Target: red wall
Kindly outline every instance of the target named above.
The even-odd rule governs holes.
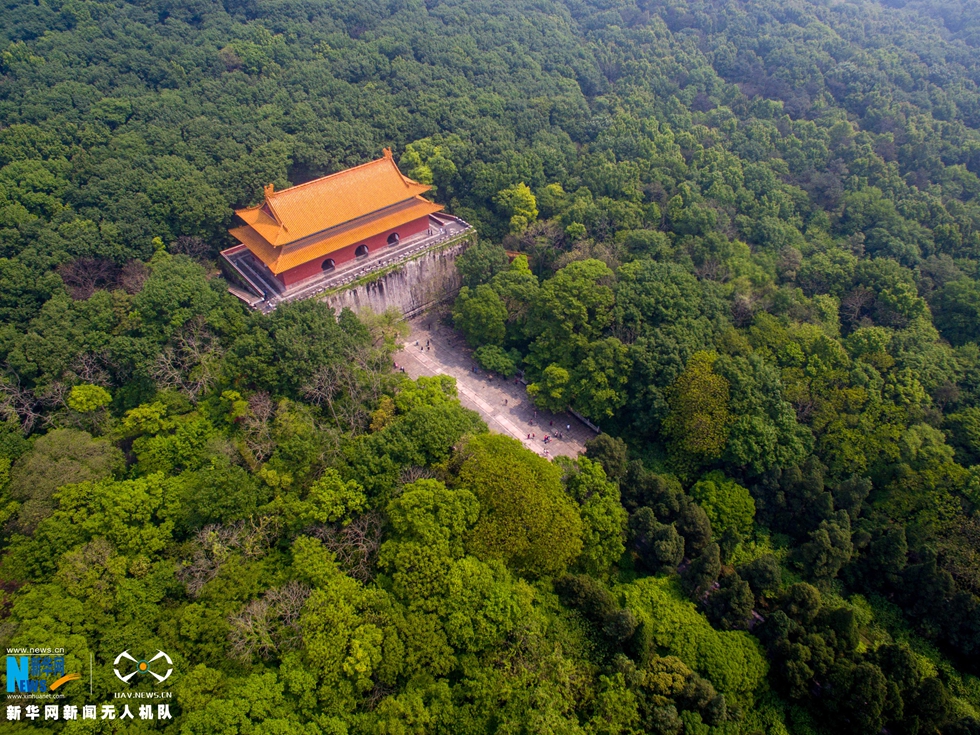
[[[323,256],[283,272],[276,277],[288,288],[298,282],[322,273],[322,263],[329,258],[333,258],[336,267],[355,259],[355,250],[362,244],[367,245],[369,249],[369,257],[375,255],[378,251],[387,247],[387,239],[390,234],[397,232],[402,239],[424,231],[429,227],[429,217],[425,216],[395,228],[386,230],[362,241]]]

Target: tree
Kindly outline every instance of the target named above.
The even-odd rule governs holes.
[[[946,422],[950,435],[950,443],[956,450],[958,460],[966,466],[980,464],[980,407],[968,407],[946,416]]]
[[[754,604],[754,596],[748,584],[735,571],[721,576],[719,580],[719,588],[710,594],[706,603],[706,613],[714,626],[723,630],[747,629]]]
[[[643,507],[629,517],[630,547],[637,555],[638,566],[653,574],[675,571],[684,556],[684,538],[680,536],[674,526],[660,523],[650,508]]]
[[[832,667],[830,678],[834,693],[833,697],[829,699],[827,705],[839,726],[855,733],[870,735],[879,732],[884,723],[884,713],[887,694],[887,686],[885,678],[877,667],[868,663],[854,664],[845,660]]]
[[[96,482],[121,472],[125,465],[123,453],[107,441],[92,438],[87,432],[70,429],[55,429],[38,438],[32,449],[15,462],[11,470],[10,495],[23,503],[18,515],[18,525],[25,531],[31,531],[55,510],[54,494],[58,488],[69,483]]]
[[[408,177],[424,184],[433,184],[434,193],[440,194],[440,198],[445,199],[452,195],[454,182],[458,174],[457,168],[452,159],[451,144],[456,146],[459,142],[455,135],[444,141],[440,135],[411,142],[405,148],[405,152],[400,160],[400,165]]]
[[[724,694],[729,706],[738,707],[751,707],[765,682],[768,665],[757,641],[745,631],[715,631],[693,604],[684,597],[676,581],[668,578],[645,577],[625,586],[622,592],[627,606],[637,616],[651,655],[654,651],[661,656],[675,656],[700,676],[708,680],[717,691]]]
[[[955,345],[961,345],[978,339],[977,324],[980,317],[980,285],[975,281],[967,279],[954,281],[939,289],[932,298],[932,304],[935,311],[935,324],[945,338]]]
[[[459,485],[471,491],[480,501],[480,518],[467,539],[467,547],[475,556],[485,559],[500,559],[519,573],[533,577],[553,575],[561,572],[582,550],[583,523],[579,512],[561,488],[561,470],[508,437],[490,434],[471,439],[464,448],[458,478]]]
[[[335,523],[339,521],[349,522],[351,517],[364,511],[367,505],[367,499],[361,486],[353,481],[344,482],[339,473],[329,467],[309,488],[305,500],[309,509],[302,515],[302,520],[308,523]]]
[[[273,489],[243,468],[234,464],[225,455],[212,458],[211,464],[196,471],[181,473],[176,484],[179,509],[175,517],[175,527],[179,534],[190,534],[209,524],[227,524],[258,516],[260,508],[272,499]]]
[[[480,239],[473,245],[465,250],[456,260],[456,267],[460,274],[463,286],[467,287],[472,290],[483,284],[489,283],[498,274],[506,271],[508,266],[507,254],[502,246],[485,239]]]
[[[760,475],[777,467],[784,468],[803,462],[812,449],[812,435],[807,428],[799,424],[793,406],[785,399],[782,379],[776,366],[756,353],[747,356],[725,355],[720,357],[714,366],[714,371],[729,381],[730,391],[729,409],[733,418],[723,459],[732,472]]]
[[[356,398],[361,392],[358,380],[358,369],[361,356],[359,350],[370,338],[366,333],[352,334],[343,330],[331,308],[319,300],[301,300],[284,304],[273,313],[268,324],[269,349],[274,357],[265,359],[276,367],[273,387],[296,398],[302,392],[317,402],[328,403],[340,393]],[[247,345],[250,351],[255,349],[255,345]]]
[[[613,417],[618,409],[625,405],[627,398],[626,389],[631,365],[627,347],[614,337],[593,342],[586,347],[577,367],[573,370],[571,391],[575,408],[594,420],[605,420]]]
[[[555,580],[554,585],[556,591],[564,604],[579,611],[587,620],[601,627],[616,614],[619,608],[615,598],[604,585],[589,575],[565,575]]]
[[[792,585],[784,592],[780,599],[780,607],[790,619],[805,627],[810,625],[816,618],[821,608],[822,599],[818,590],[810,584],[801,582]]]
[[[70,408],[81,413],[90,413],[106,406],[111,402],[112,398],[110,393],[100,386],[83,384],[74,386],[70,392],[67,401]]]
[[[355,706],[360,696],[373,688],[375,680],[393,684],[399,668],[395,654],[399,647],[390,600],[384,592],[369,593],[356,582],[342,574],[328,553],[317,540],[301,536],[293,544],[293,564],[298,577],[312,588],[300,620],[304,641],[301,659],[286,657],[283,667],[286,677],[294,676],[291,671],[294,667],[306,669],[308,675],[298,680],[325,687],[318,703],[326,714],[341,717]]]
[[[526,393],[531,397],[535,404],[541,408],[558,413],[565,411],[568,407],[571,400],[571,396],[568,387],[570,376],[567,370],[557,365],[553,364],[546,367],[543,372],[540,380],[527,384]]]
[[[52,560],[96,537],[104,538],[122,555],[136,557],[140,555],[149,556],[161,551],[170,541],[178,508],[177,481],[158,473],[134,480],[114,480],[88,481],[62,486],[56,497],[59,508],[39,524],[32,542],[36,551],[42,551]]]
[[[737,569],[739,576],[747,582],[756,598],[761,598],[768,594],[775,593],[779,589],[782,576],[782,571],[777,559],[770,553],[759,557]]]
[[[915,722],[926,731],[945,730],[944,726],[951,722],[955,716],[954,704],[949,691],[942,681],[934,676],[924,678],[916,689],[909,693],[907,706],[903,714],[903,719],[907,717],[909,722]]]
[[[679,533],[684,537],[686,546],[686,553],[691,557],[702,552],[712,539],[713,531],[707,513],[689,497],[683,495],[678,497],[678,504],[675,524]]]
[[[537,277],[531,272],[526,255],[518,255],[505,270],[500,271],[493,277],[491,284],[504,303],[507,309],[507,322],[508,342],[513,343],[522,343],[527,337],[528,317],[539,296],[539,286]]]
[[[671,388],[669,397],[670,411],[663,425],[663,429],[677,451],[699,463],[720,457],[728,437],[728,429],[732,419],[729,410],[729,382],[713,372],[712,367],[718,356],[712,353],[698,352],[689,361],[684,371]]]
[[[705,595],[717,579],[721,570],[720,549],[717,543],[712,543],[707,545],[691,563],[682,576],[682,582],[687,593],[693,598],[700,598]]]
[[[620,438],[605,433],[601,433],[586,441],[585,446],[586,450],[585,456],[602,465],[607,477],[614,481],[619,481],[626,473],[628,457],[626,443]]]
[[[538,213],[536,198],[529,187],[525,183],[521,182],[498,192],[494,198],[494,202],[505,216],[509,217],[511,233],[519,233],[537,219]]]
[[[755,513],[755,503],[748,490],[727,478],[718,470],[706,475],[690,489],[690,495],[705,511],[710,521],[713,533],[720,537],[730,531],[737,540],[746,539],[752,532]]]
[[[454,322],[471,346],[493,345],[498,346],[503,342],[506,332],[505,322],[507,318],[506,307],[491,286],[484,284],[477,287],[472,291],[466,286],[461,289],[454,306],[453,313]]]
[[[850,519],[845,511],[838,511],[832,520],[821,521],[820,526],[810,534],[810,540],[799,548],[799,562],[811,577],[818,580],[829,580],[835,577],[840,570],[850,559],[852,551]]]
[[[618,485],[608,480],[601,465],[583,456],[573,462],[559,456],[555,461],[564,471],[563,479],[567,493],[578,505],[583,524],[583,549],[578,564],[586,573],[602,577],[618,562],[625,550],[625,537],[627,514],[621,504]]]
[[[133,300],[133,307],[139,317],[148,336],[155,339],[165,339],[194,317],[208,313],[218,302],[218,294],[210,288],[203,268],[188,257],[181,255],[168,255],[165,250],[159,250],[150,264],[151,273],[139,294]]]
[[[475,350],[473,354],[474,359],[486,370],[508,378],[513,377],[517,370],[516,359],[519,359],[519,353],[515,350],[507,352],[497,345],[485,345]]]
[[[527,361],[540,371],[550,364],[556,364],[570,370],[576,368],[576,361],[589,344],[598,340],[604,329],[610,324],[615,297],[612,289],[608,284],[614,275],[605,263],[595,259],[574,262],[563,268],[541,286],[529,319],[528,330],[534,338]]]

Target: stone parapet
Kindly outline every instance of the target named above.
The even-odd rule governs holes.
[[[436,304],[454,297],[460,286],[454,259],[475,240],[475,232],[469,224],[458,218],[442,214],[432,217],[430,230],[404,240],[397,246],[377,251],[364,260],[348,263],[332,272],[321,274],[286,288],[242,245],[222,252],[223,267],[233,286],[228,290],[252,308],[269,313],[282,303],[313,298],[321,299],[339,310],[346,307],[358,312],[368,308],[380,312],[395,307],[407,316],[413,316]]]

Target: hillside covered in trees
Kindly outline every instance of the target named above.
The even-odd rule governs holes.
[[[58,721],[0,710],[0,732],[403,734],[974,735],[980,732],[980,8],[974,0],[721,0],[717,2],[622,0],[140,0],[9,0],[0,13],[0,643],[66,649],[66,672],[95,663],[91,688],[69,682],[62,704],[107,704],[122,689],[111,663],[122,650],[173,657],[171,719]],[[317,301],[286,305],[268,316],[246,310],[227,290],[215,267],[235,208],[256,203],[269,182],[279,189],[376,158],[384,146],[452,212],[475,225],[482,239],[457,262],[465,285],[448,314],[486,368],[508,376],[521,369],[539,406],[576,409],[604,427],[582,458],[546,460],[495,434],[459,404],[451,378],[410,380],[389,368],[403,328],[392,315],[334,314]]]

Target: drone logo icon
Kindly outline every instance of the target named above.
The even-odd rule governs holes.
[[[115,658],[114,665],[114,672],[117,677],[125,683],[129,683],[132,678],[139,674],[147,673],[154,677],[158,683],[162,683],[172,674],[173,668],[173,660],[164,652],[160,649],[157,654],[148,660],[139,660],[130,655],[128,651],[124,651]],[[168,667],[165,673],[161,675],[152,670],[151,665],[159,659],[163,659]],[[127,659],[135,664],[135,668],[129,673],[124,675],[120,671],[119,667],[120,663],[123,659]]]

